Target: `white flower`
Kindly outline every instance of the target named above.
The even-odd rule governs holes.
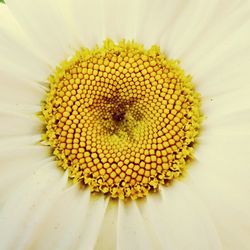
[[[0,249],[130,249],[169,249],[173,250],[190,249],[194,250],[235,249],[246,250],[250,248],[250,131],[250,86],[249,77],[250,55],[250,1],[225,0],[199,1],[129,0],[125,1],[45,0],[9,0],[0,9],[0,110],[1,114],[0,133],[0,233]],[[56,168],[53,158],[47,156],[47,149],[37,143],[40,139],[40,121],[35,117],[35,113],[40,110],[40,100],[44,96],[46,87],[45,82],[52,69],[63,59],[72,55],[73,51],[80,46],[93,47],[96,43],[100,44],[106,37],[117,41],[123,38],[134,39],[148,47],[153,44],[158,44],[169,57],[179,59],[183,68],[192,75],[199,91],[202,95],[203,111],[206,117],[200,139],[200,143],[195,154],[196,160],[188,171],[189,175],[168,188],[162,188],[158,194],[150,195],[144,199],[127,203],[93,195],[87,190],[80,190],[78,186],[68,184],[67,175]]]

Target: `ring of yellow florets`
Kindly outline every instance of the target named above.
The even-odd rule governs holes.
[[[71,59],[62,63],[49,78],[50,90],[45,101],[42,105],[42,115],[46,125],[46,133],[43,138],[51,146],[60,166],[68,170],[69,176],[76,182],[81,181],[90,187],[92,191],[107,193],[114,197],[124,198],[129,197],[133,199],[145,196],[150,190],[157,191],[160,184],[165,184],[178,177],[185,171],[188,159],[192,158],[193,146],[200,127],[200,99],[191,82],[191,76],[185,76],[177,61],[167,59],[160,51],[159,47],[153,46],[147,51],[138,43],[122,41],[118,44],[114,44],[111,40],[106,40],[103,47],[90,50],[83,48]]]

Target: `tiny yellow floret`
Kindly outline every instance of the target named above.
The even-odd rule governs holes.
[[[100,49],[97,45],[93,50],[83,48],[76,52],[74,57],[61,63],[49,78],[49,90],[45,99],[42,103],[42,118],[45,123],[46,131],[42,138],[47,144],[51,146],[59,166],[68,171],[69,177],[75,183],[80,182],[90,187],[91,192],[101,192],[115,198],[128,198],[135,199],[144,197],[151,191],[155,192],[159,190],[159,185],[169,184],[172,180],[181,176],[186,170],[187,164],[193,155],[193,150],[201,124],[200,96],[196,91],[190,76],[185,74],[179,65],[178,61],[168,59],[160,50],[159,46],[153,46],[147,50],[140,44],[130,41],[123,40],[116,44],[108,38]]]

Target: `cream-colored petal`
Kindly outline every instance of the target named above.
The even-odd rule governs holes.
[[[245,49],[249,50],[248,42],[250,38],[248,32],[250,23],[249,22],[249,15],[250,9],[249,2],[244,2],[238,3],[234,0],[228,5],[228,9],[219,8],[219,4],[216,12],[221,12],[217,19],[215,16],[216,14],[214,11],[212,22],[207,22],[207,23],[203,30],[203,35],[197,36],[197,39],[188,47],[186,47],[188,53],[182,55],[184,61],[189,65],[189,69],[192,69],[193,73],[201,76],[208,72],[212,73],[214,69],[220,67],[223,69],[224,64],[228,62],[232,64],[232,60],[239,52],[241,57]]]
[[[104,37],[112,38],[114,41],[118,41],[122,39],[131,39],[129,40],[135,39],[136,35],[136,23],[138,15],[138,11],[140,8],[140,1],[129,0],[125,1],[107,0],[109,1],[102,1],[102,6],[101,6],[103,17],[102,25]]]
[[[98,238],[99,233],[100,235],[101,226],[103,222],[107,207],[109,199],[101,194],[96,197],[94,196],[90,197],[90,202],[88,207],[86,216],[84,224],[82,227],[82,234],[79,240],[79,245],[78,243],[77,248],[78,250],[85,249],[93,249],[95,245]],[[86,225],[88,225],[88,227],[86,230]]]
[[[135,250],[142,250],[159,249],[158,241],[150,232],[145,225],[145,219],[141,213],[136,202],[133,201],[128,203],[124,203],[123,201],[119,201],[118,211],[117,226],[117,248],[115,249],[124,250],[128,249]]]
[[[187,185],[192,187],[193,192],[197,194],[206,206],[214,220],[221,240],[225,249],[248,249],[250,245],[249,235],[250,225],[250,218],[249,214],[250,206],[250,184],[249,186],[250,170],[249,166],[250,158],[250,133],[241,126],[242,120],[234,116],[231,122],[228,120],[229,126],[224,125],[220,129],[216,127],[204,133],[201,138],[201,144],[196,152],[197,164],[190,168],[189,172],[189,176],[186,180]],[[240,127],[236,126],[239,121]],[[244,118],[248,117],[246,112]],[[250,125],[248,120],[248,127]]]
[[[136,38],[149,46],[156,43],[161,46],[164,51],[171,57],[179,57],[184,50],[188,48],[184,43],[188,44],[189,41],[193,39],[198,35],[213,13],[218,4],[218,1],[210,1],[206,4],[206,8],[204,8],[204,3],[195,1],[185,1],[181,0],[175,1],[170,1],[158,0],[153,2],[149,0],[145,1],[142,1],[138,12],[138,19],[136,33]]]
[[[217,230],[224,249],[232,250],[237,248],[246,250],[249,249],[250,243],[249,237],[250,223],[250,218],[249,213],[250,205],[249,193],[250,191],[248,182],[241,177],[244,171],[239,178],[238,173],[230,179],[230,175],[227,173],[223,176],[215,172],[213,175],[207,172],[207,178],[203,178],[197,179],[197,175],[192,174],[192,183],[188,184],[193,187],[193,192],[200,196],[201,201],[202,200],[209,211],[211,216],[216,223]],[[249,181],[249,170],[247,174]]]
[[[65,185],[66,179],[62,175],[55,167],[55,162],[50,162],[41,167],[30,176],[11,193],[6,201],[1,207],[0,220],[1,239],[0,244],[0,249],[27,249],[35,229],[44,219],[44,215],[52,201],[57,197],[58,193]]]
[[[208,179],[215,176],[219,179],[227,180],[229,186],[232,180],[237,187],[242,189],[241,193],[243,194],[246,192],[250,191],[250,185],[248,184],[248,180],[250,176],[249,161],[250,163],[250,144],[249,142],[250,138],[250,134],[230,134],[230,129],[229,132],[228,134],[224,133],[224,134],[217,131],[209,133],[206,137],[205,134],[202,138],[202,143],[197,150],[196,154],[197,162],[194,167],[190,167],[190,173],[201,176],[200,177],[196,177],[197,181],[202,181],[202,179]]]
[[[37,134],[41,132],[41,123],[38,118],[34,115],[28,114],[21,114],[20,111],[18,113],[18,109],[12,105],[13,106],[8,106],[6,111],[1,110],[4,106],[0,106],[0,115],[1,119],[0,126],[0,136],[6,137],[7,136],[29,135],[33,135]],[[22,112],[24,113],[28,111],[27,110]]]
[[[218,233],[217,234],[216,224],[210,216],[206,207],[189,187],[183,183],[177,182],[171,187],[162,189],[160,194],[149,196],[148,198],[140,207],[142,215],[146,218],[146,227],[150,229],[156,236],[160,243],[162,249],[179,249],[177,250],[186,249],[192,249],[196,250],[203,249],[214,249],[212,250],[222,249]]]
[[[77,186],[73,186],[73,187],[66,189],[59,195],[55,199],[52,203],[50,209],[47,214],[46,218],[41,222],[32,239],[31,248],[36,249],[75,249],[76,245],[78,241],[81,236],[81,227],[87,212],[87,209],[89,204],[90,194],[88,190],[80,192],[79,191]]]
[[[170,30],[172,25],[177,15],[181,10],[183,6],[182,1],[172,1],[170,5],[168,1],[161,0],[157,0],[153,2],[149,0],[139,0],[136,16],[137,17],[136,24],[136,40],[144,44],[148,47],[154,44],[159,44],[162,37],[165,33],[169,34],[169,28]]]
[[[0,62],[0,71],[1,77],[4,72],[3,78],[1,80],[0,86],[3,86],[3,90],[8,84],[7,80],[12,80],[11,78],[17,79],[18,78],[28,80],[28,82],[41,81],[46,79],[49,73],[48,66],[43,59],[37,55],[37,51],[36,50],[22,30],[20,26],[14,18],[9,10],[6,5],[2,5],[0,9],[0,55],[1,53]]]
[[[39,120],[38,117],[36,117],[36,113],[42,110],[40,105],[29,105],[25,104],[25,105],[18,103],[13,102],[12,104],[8,104],[2,103],[0,101],[0,112],[4,114],[11,115],[16,115],[21,117],[23,116],[28,118],[37,118],[37,120]]]
[[[0,107],[2,107],[1,103],[2,104],[13,105],[17,107],[18,109],[18,105],[35,106],[40,106],[41,99],[44,98],[45,94],[45,86],[43,86],[37,82],[33,80],[31,80],[23,78],[15,72],[11,73],[4,72],[0,70],[1,79],[0,86],[1,89],[0,94]]]
[[[48,66],[44,61],[37,56],[35,50],[29,42],[19,25],[11,14],[8,8],[4,5],[0,10],[0,51],[1,55],[0,62],[0,73],[1,77],[0,86],[1,89],[0,94],[0,107],[2,128],[4,128],[1,132],[5,135],[11,134],[13,130],[22,130],[23,126],[25,131],[28,131],[33,122],[26,125],[27,118],[22,119],[19,115],[30,115],[40,110],[40,102],[45,92],[45,85],[42,83],[38,83],[43,81],[47,78],[49,73]],[[19,117],[13,116],[13,115],[18,113]]]
[[[72,19],[74,29],[77,34],[76,39],[77,37],[77,42],[79,46],[84,46],[89,48],[93,48],[97,44],[102,44],[102,41],[106,38],[104,32],[103,25],[104,21],[103,16],[103,8],[104,2],[101,0],[94,0],[90,1],[84,0],[75,0],[71,7]]]
[[[248,115],[250,110],[250,104],[249,100],[250,86],[239,89],[234,91],[230,91],[227,93],[215,95],[207,96],[204,98],[203,103],[204,116],[205,116],[204,124],[210,131],[210,126],[212,130],[217,128],[217,124],[226,120],[227,118],[228,123],[223,122],[225,126],[224,129],[227,129],[227,126],[233,126],[238,127],[236,126],[250,125],[250,119],[247,120]],[[245,115],[245,121],[240,122],[238,120],[242,114]],[[247,130],[244,131],[247,132]]]
[[[35,171],[45,163],[45,161],[48,157],[48,153],[46,148],[41,146],[35,145],[40,139],[40,135],[35,136],[10,137],[0,140],[0,160],[1,158],[0,170],[2,177],[0,184],[0,203],[2,204],[9,196],[10,192],[16,189],[20,183],[24,182],[28,177],[32,175],[34,171]]]
[[[117,228],[118,204],[117,200],[113,200],[111,198],[107,207],[99,234],[97,240],[95,244],[95,250],[107,250],[116,249],[117,243]]]
[[[207,2],[205,9],[203,1],[176,1],[177,8],[171,3],[167,4],[166,7],[169,13],[172,13],[172,19],[169,20],[167,24],[167,30],[163,30],[161,38],[160,45],[167,50],[166,51],[170,57],[178,58],[182,60],[185,54],[195,49],[193,46],[194,41],[198,40],[203,34],[206,30],[207,26],[211,21],[216,10],[220,9],[218,5],[218,1],[214,0]]]
[[[93,249],[101,226],[108,202],[103,196],[99,197],[90,197],[90,193],[89,190],[82,190],[76,185],[66,189],[52,202],[49,212],[46,217],[34,233],[30,247],[34,249]]]
[[[30,0],[24,0],[21,5],[20,2],[15,0],[10,1],[5,1],[8,7],[15,18],[27,35],[34,46],[42,57],[47,59],[47,62],[53,67],[57,65],[59,61],[71,55],[75,45],[75,38],[71,24],[68,20],[70,16],[67,11],[68,3],[66,0],[60,1],[37,0],[35,5],[34,2]]]
[[[210,133],[215,136],[215,135],[230,136],[249,136],[250,133],[249,128],[250,124],[249,117],[249,109],[244,110],[230,113],[225,115],[222,115],[222,117],[214,117],[214,119],[213,120],[208,118],[204,126],[204,131],[208,129],[206,128],[211,128],[209,129],[209,133],[202,133],[200,137],[201,138],[209,137]],[[247,149],[249,147],[243,146]]]

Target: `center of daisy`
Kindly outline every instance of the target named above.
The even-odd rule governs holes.
[[[200,128],[200,99],[191,82],[191,76],[186,76],[176,61],[167,59],[160,51],[159,47],[153,46],[148,50],[144,49],[142,45],[132,42],[122,41],[116,44],[107,39],[102,47],[91,50],[83,48],[71,59],[63,62],[49,78],[50,88],[45,101],[42,105],[42,113],[46,126],[46,134],[42,137],[52,148],[59,166],[68,171],[70,178],[77,182],[81,181],[84,185],[88,185],[93,192],[102,192],[122,199],[128,197],[134,199],[145,196],[150,191],[158,191],[160,183],[164,185],[183,174],[188,161],[192,156],[194,142]]]
[[[119,108],[113,112],[112,119],[116,122],[122,122],[124,120],[125,116],[125,111],[121,108]]]

